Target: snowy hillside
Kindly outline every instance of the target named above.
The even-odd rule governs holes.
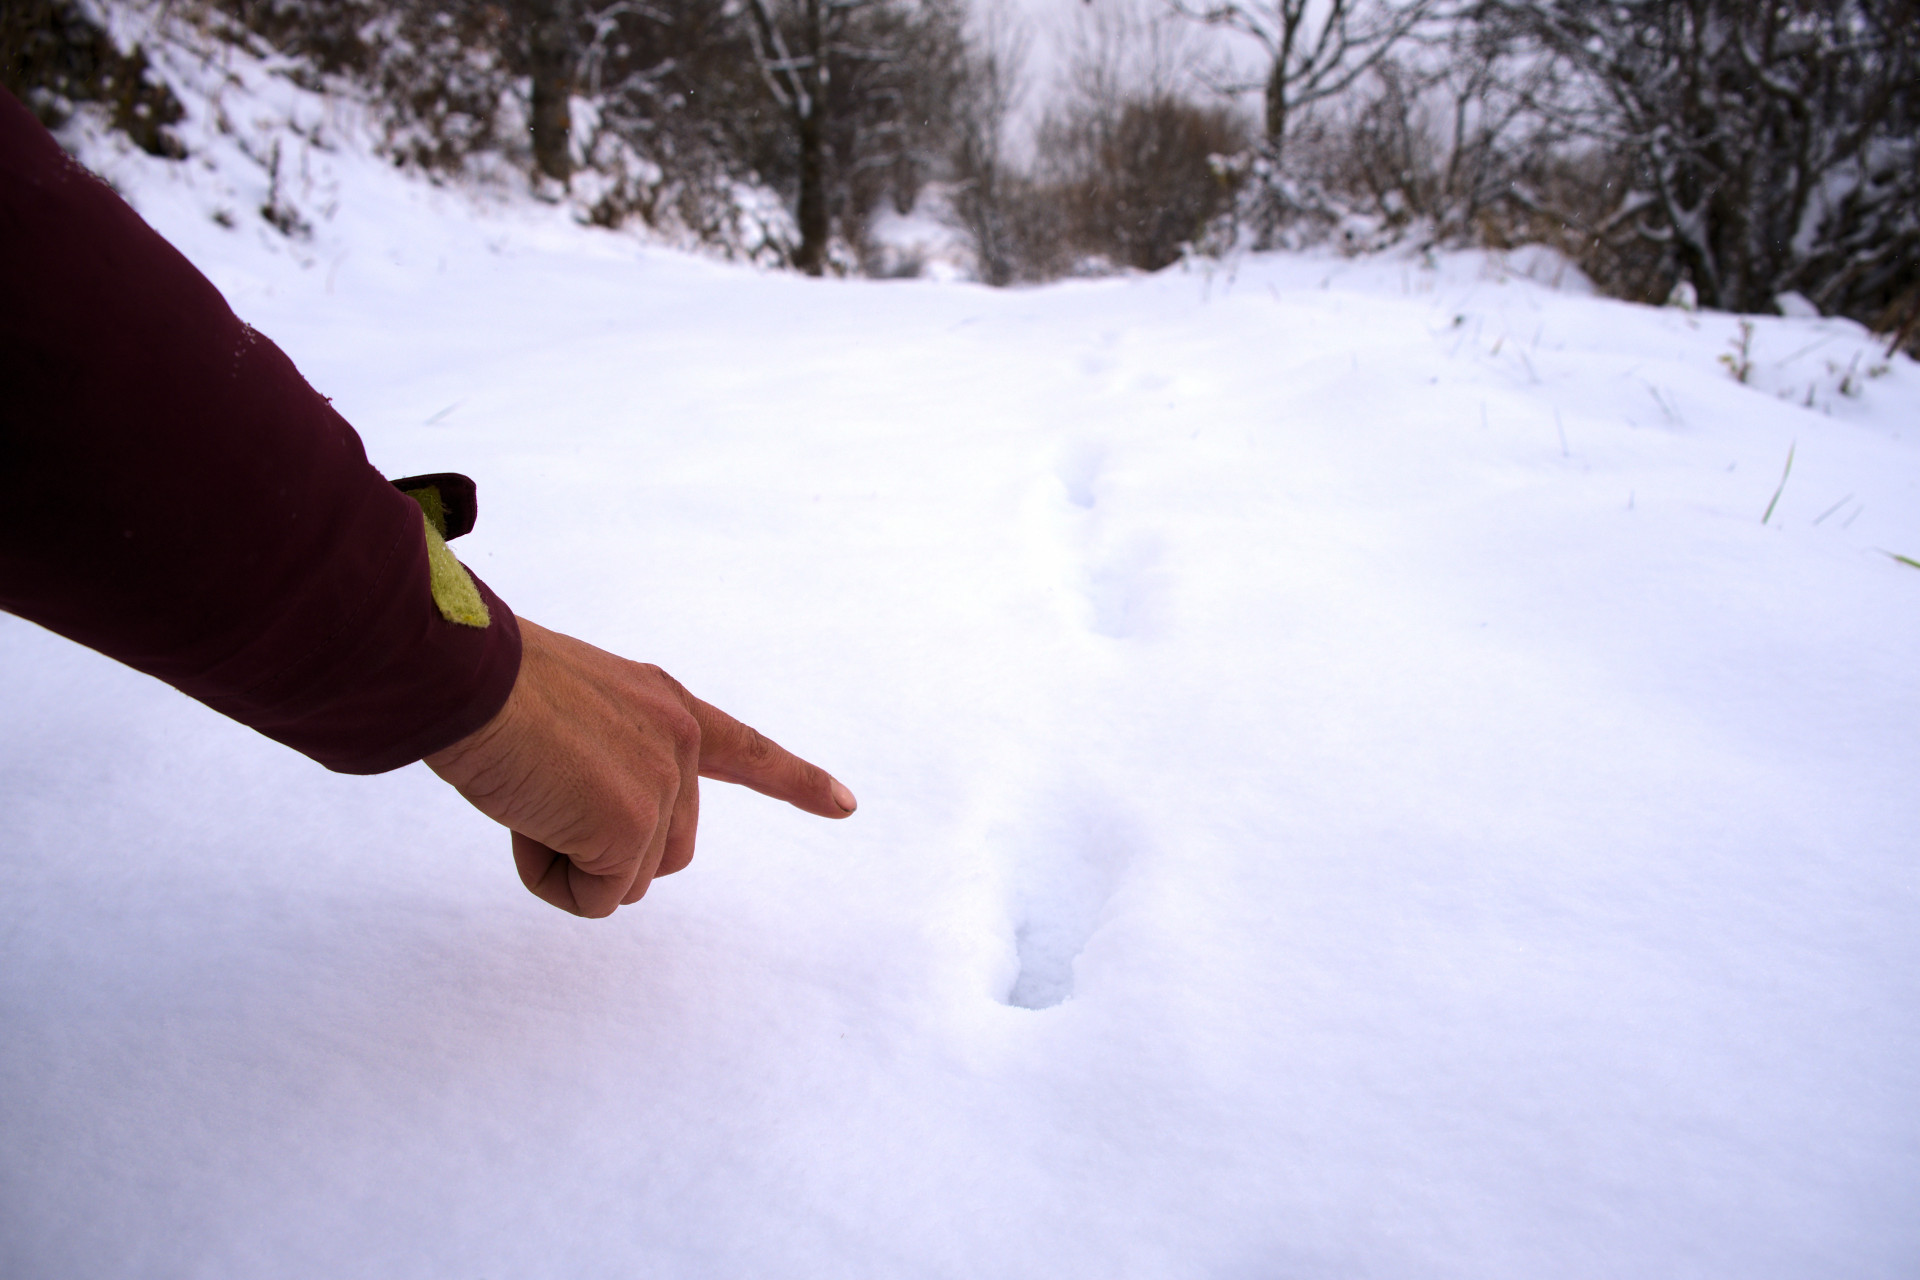
[[[1653,311],[1595,298],[1548,257],[1276,258],[1017,292],[921,281],[825,282],[722,265],[576,225],[568,209],[426,187],[367,156],[353,115],[235,55],[219,75],[173,51],[191,158],[176,165],[91,139],[82,149],[358,427],[383,471],[465,470],[480,482],[482,519],[460,552],[521,614],[665,669],[852,785],[862,809],[842,825],[709,783],[695,864],[604,923],[564,917],[519,887],[504,836],[419,765],[370,780],[335,776],[141,676],[0,614],[0,1134],[0,1274],[12,1277],[945,1277],[1467,1280],[1908,1277],[1920,1267],[1920,566],[1920,457],[1920,370],[1847,322]],[[287,236],[258,214],[278,197],[306,229]]]

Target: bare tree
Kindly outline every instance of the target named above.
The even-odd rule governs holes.
[[[1291,117],[1314,103],[1344,92],[1404,39],[1440,15],[1443,0],[1169,0],[1174,10],[1184,16],[1245,35],[1259,44],[1267,67],[1262,81],[1222,85],[1232,92],[1262,91],[1264,98],[1264,135],[1269,161],[1279,164]]]
[[[1031,28],[1012,14],[1004,3],[990,3],[977,17],[976,29],[968,42],[962,93],[953,106],[954,214],[972,242],[981,279],[998,287],[1012,282],[1021,272],[1023,256],[1017,222],[1026,184],[1012,155],[1009,128],[1024,93],[1026,68],[1031,46]]]
[[[929,173],[947,160],[948,132],[962,75],[962,0],[211,0],[304,65],[302,73],[349,76],[366,83],[386,131],[386,151],[398,162],[450,174],[504,155],[531,168],[540,181],[566,181],[590,219],[612,227],[631,217],[761,260],[781,260],[817,272],[826,266],[836,232],[849,247],[860,248],[867,213],[887,196],[905,211]],[[797,195],[799,231],[771,207],[774,192]]]
[[[924,174],[931,150],[925,137],[936,121],[943,125],[949,105],[943,100],[959,76],[961,22],[959,0],[743,0],[747,28],[764,83],[789,126],[795,151],[796,219],[801,240],[794,265],[816,276],[825,270],[836,211],[848,222],[858,222],[879,190],[892,184],[899,202]]]
[[[799,153],[797,220],[801,241],[794,263],[809,274],[820,275],[824,269],[830,230],[826,188],[827,50],[849,10],[825,0],[747,0],[756,56],[773,97],[792,122]],[[798,54],[789,47],[788,28],[797,29]]]

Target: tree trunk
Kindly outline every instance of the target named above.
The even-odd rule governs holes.
[[[804,14],[808,64],[800,74],[807,91],[798,101],[796,122],[800,147],[797,219],[801,240],[794,264],[809,275],[822,275],[826,264],[831,222],[827,191],[826,121],[829,80],[825,65],[827,40],[824,25],[827,17],[822,0],[807,0]]]
[[[797,217],[801,243],[795,257],[795,265],[810,275],[822,275],[826,263],[830,224],[826,187],[825,141],[821,105],[816,101],[813,112],[799,121],[800,160]]]
[[[1277,172],[1282,153],[1287,123],[1288,109],[1284,54],[1275,58],[1265,92],[1265,133],[1269,158]]]
[[[533,27],[530,46],[532,78],[532,143],[536,171],[565,184],[571,172],[569,103],[573,88],[574,66],[572,0],[541,0]]]

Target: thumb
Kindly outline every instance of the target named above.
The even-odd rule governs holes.
[[[796,756],[763,735],[707,703],[688,695],[688,706],[701,728],[699,771],[702,777],[743,785],[774,798],[784,800],[805,811],[824,817],[845,818],[858,806],[852,792],[820,768]]]

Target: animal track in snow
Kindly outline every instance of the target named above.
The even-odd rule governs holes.
[[[1105,908],[1133,856],[1138,837],[1133,828],[1103,797],[1081,794],[1051,806],[1029,832],[1024,858],[1013,869],[1012,916],[1019,969],[1005,1000],[1009,1006],[1037,1010],[1054,1007],[1074,994],[1075,962],[1099,926]]]
[[[1150,624],[1153,604],[1150,574],[1160,556],[1160,540],[1150,536],[1133,536],[1120,541],[1107,536],[1111,521],[1099,510],[1100,484],[1108,459],[1108,448],[1097,442],[1083,441],[1068,447],[1054,471],[1071,503],[1087,514],[1077,522],[1088,568],[1081,587],[1092,608],[1092,629],[1098,634],[1117,640],[1142,633]]]
[[[1056,474],[1065,488],[1069,501],[1083,509],[1090,510],[1095,506],[1097,498],[1094,487],[1106,460],[1106,450],[1102,445],[1088,442],[1073,446],[1056,469]]]

